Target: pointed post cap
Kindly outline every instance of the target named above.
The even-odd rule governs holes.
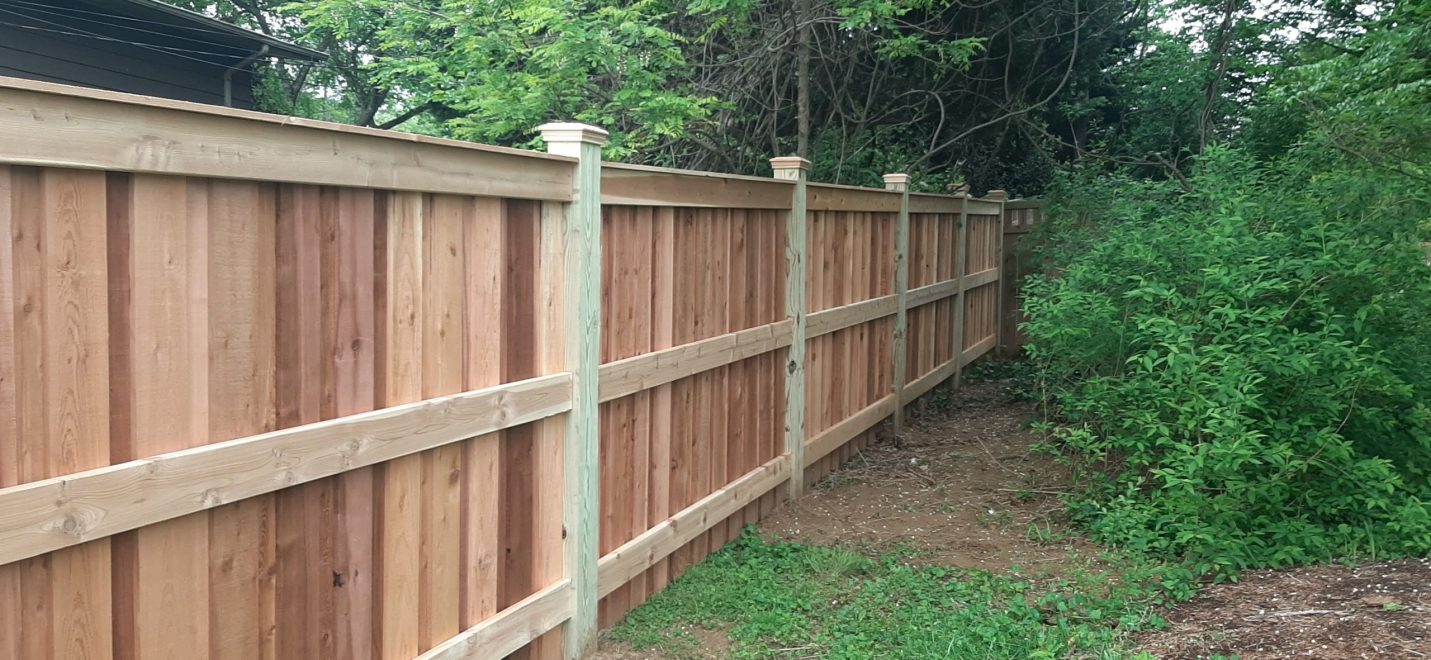
[[[548,146],[548,152],[559,155],[578,156],[581,144],[592,144],[599,147],[607,144],[609,136],[607,131],[598,127],[580,123],[570,122],[552,122],[541,125],[537,129]]]
[[[991,190],[986,194],[986,198],[995,201],[1003,201],[1007,199],[1008,195],[1007,191],[1000,189],[994,189],[996,190]]]
[[[892,173],[883,175],[886,190],[901,192],[907,190],[911,178],[909,174],[903,173]]]
[[[798,180],[802,174],[810,170],[811,163],[806,159],[796,156],[770,158],[770,162],[774,173],[774,178],[786,180]]]

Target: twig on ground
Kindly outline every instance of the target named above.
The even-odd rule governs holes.
[[[937,487],[938,483],[933,478],[912,469],[906,469],[906,472],[922,480],[931,487]]]
[[[1255,615],[1245,616],[1244,620],[1254,621],[1271,618],[1281,618],[1299,616],[1321,615],[1328,614],[1346,614],[1350,612],[1343,610],[1300,610],[1296,611],[1274,612]]]
[[[1033,493],[1051,495],[1069,495],[1070,493],[1063,491],[1057,491],[1038,489],[1020,489],[998,488],[997,491],[1001,492],[1024,493]]]
[[[1022,477],[1023,475],[1015,470],[1007,467],[996,457],[990,452],[980,438],[976,437],[974,439],[979,445],[981,449],[998,468],[1011,474]]]

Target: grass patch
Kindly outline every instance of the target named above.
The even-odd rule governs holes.
[[[770,541],[749,531],[736,543],[699,564],[626,618],[611,634],[639,650],[657,649],[676,658],[697,655],[700,646],[686,630],[696,627],[724,631],[732,641],[732,658],[816,657],[827,658],[1059,658],[1068,657],[1111,658],[1138,657],[1128,651],[1127,633],[1164,625],[1155,607],[1191,596],[1190,575],[1179,567],[1118,558],[1113,571],[1081,570],[1067,577],[1005,575],[912,563],[911,553],[898,551],[872,556],[849,550]]]

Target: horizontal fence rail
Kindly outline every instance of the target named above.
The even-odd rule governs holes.
[[[528,152],[0,77],[0,601],[0,658],[339,658],[580,657],[592,649],[597,628],[612,623],[778,506],[864,447],[887,419],[901,425],[905,408],[999,344],[1004,285],[1004,198],[911,193],[905,175],[889,175],[885,190],[811,183],[801,158],[773,159],[773,179],[601,163],[602,131],[568,123],[541,127],[551,153]]]
[[[0,489],[0,563],[8,563],[197,512],[528,423],[568,411],[572,402],[570,375],[558,374],[396,406],[240,439],[206,445]]]

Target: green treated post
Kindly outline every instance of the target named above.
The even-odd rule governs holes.
[[[576,123],[549,123],[538,127],[550,153],[578,158],[573,195],[565,216],[563,248],[565,262],[562,283],[562,303],[564,354],[567,367],[574,377],[572,410],[566,415],[563,505],[564,530],[563,570],[572,583],[572,617],[564,626],[562,656],[568,660],[577,660],[595,651],[597,634],[599,482],[598,378],[600,361],[601,211],[600,195],[601,149],[609,134],[600,128]]]
[[[786,403],[785,446],[791,460],[792,471],[788,484],[788,497],[792,500],[798,499],[803,491],[805,435],[805,396],[806,308],[807,218],[807,180],[810,162],[800,157],[777,157],[770,160],[775,178],[795,182],[790,211],[787,218],[787,269],[786,292],[787,317],[792,321],[792,342],[789,349],[786,373]]]
[[[966,186],[961,194],[954,264],[956,276],[959,282],[957,295],[955,299],[954,331],[955,335],[954,344],[956,348],[956,366],[954,380],[954,387],[959,388],[962,382],[963,356],[965,348],[964,324],[967,302],[965,286],[967,245],[966,240],[967,235],[968,205],[969,193]]]
[[[1000,208],[998,216],[999,222],[996,232],[997,239],[996,248],[996,264],[1001,280],[1005,276],[1004,257],[1004,228],[1006,224],[1006,212],[1005,208],[1008,198],[1008,194],[1006,190],[997,189],[987,192],[986,199],[999,202]],[[996,341],[995,346],[1003,350],[1005,340],[1004,331],[1004,314],[1005,310],[1004,289],[1004,282],[1000,281],[997,287],[996,312],[997,316],[996,329]]]
[[[894,418],[894,433],[903,431],[905,411],[904,391],[907,379],[907,352],[906,348],[907,326],[908,256],[909,222],[909,194],[908,187],[910,176],[904,173],[892,173],[883,176],[886,189],[903,193],[897,221],[894,252],[895,276],[895,293],[897,297],[897,312],[892,344],[894,355],[893,393],[896,398]]]

